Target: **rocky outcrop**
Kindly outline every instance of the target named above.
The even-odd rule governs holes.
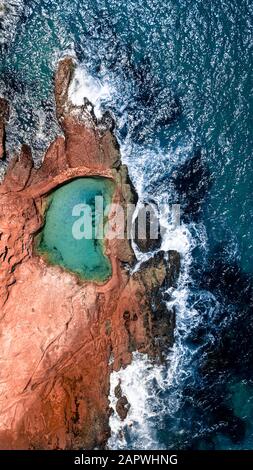
[[[159,221],[158,213],[157,209],[153,204],[143,203],[139,211],[139,217],[144,220],[145,216],[145,224],[144,231],[143,235],[138,224],[138,219],[136,219],[135,224],[135,238],[134,240],[141,252],[151,252],[155,250],[159,250],[162,242],[161,229]]]
[[[30,148],[23,146],[19,157],[12,160],[0,190],[0,424],[0,449],[72,449],[102,447],[106,444],[110,431],[108,422],[110,413],[108,397],[110,373],[130,363],[133,351],[138,350],[154,357],[160,355],[161,345],[158,338],[164,337],[166,328],[172,333],[173,323],[158,326],[154,311],[154,296],[158,297],[159,288],[166,282],[169,263],[161,256],[146,264],[142,269],[131,276],[129,268],[134,262],[134,254],[127,239],[106,240],[106,253],[112,262],[112,277],[104,284],[86,282],[57,266],[50,266],[34,251],[34,238],[43,226],[46,200],[47,195],[56,187],[77,177],[86,176],[101,176],[113,179],[116,185],[113,201],[121,203],[123,207],[135,200],[126,169],[120,162],[118,147],[111,130],[106,128],[105,121],[100,125],[94,118],[90,103],[86,102],[82,108],[76,108],[68,101],[67,92],[74,68],[72,60],[68,58],[60,62],[56,78],[55,90],[57,113],[64,135],[57,138],[48,149],[40,169],[34,169]],[[119,396],[118,411],[123,419],[128,407],[124,397]]]
[[[119,383],[115,388],[114,392],[115,396],[117,399],[116,407],[116,411],[118,414],[121,420],[124,421],[126,418],[127,417],[130,406],[126,396],[122,394],[121,383]]]

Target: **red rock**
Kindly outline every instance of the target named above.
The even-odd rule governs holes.
[[[34,252],[34,237],[42,227],[46,194],[60,184],[79,176],[101,175],[115,180],[116,186],[114,201],[120,201],[124,207],[135,198],[130,186],[126,168],[119,165],[120,158],[114,137],[107,131],[101,132],[85,109],[76,111],[67,101],[67,91],[73,70],[71,58],[61,62],[56,78],[56,92],[57,113],[66,137],[58,137],[48,150],[41,168],[37,170],[33,168],[30,150],[24,145],[20,157],[13,160],[0,189],[0,351],[0,449],[70,449],[104,447],[109,435],[109,404],[108,400],[110,371],[130,364],[133,350],[138,350],[153,355],[158,355],[156,343],[152,329],[153,315],[151,305],[151,293],[165,281],[166,267],[162,258],[146,265],[145,269],[131,276],[122,262],[133,263],[134,256],[128,240],[107,240],[106,251],[112,262],[112,278],[103,285],[82,281],[76,276],[56,266],[50,266]]]
[[[4,185],[2,186],[1,190],[13,192],[19,192],[25,188],[30,177],[33,166],[32,154],[30,148],[26,145],[22,145],[20,156],[12,159],[9,165],[8,171],[4,181]]]

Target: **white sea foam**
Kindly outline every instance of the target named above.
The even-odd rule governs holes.
[[[102,102],[110,100],[112,94],[112,90],[106,78],[102,81],[98,79],[93,77],[89,74],[84,66],[77,66],[76,70],[75,70],[73,79],[69,88],[69,98],[73,104],[77,106],[82,106],[85,97],[91,102],[94,107],[94,113],[99,120],[102,116]]]
[[[194,226],[190,227],[183,224],[175,228],[172,223],[169,204],[173,199],[169,186],[165,185],[161,191],[152,194],[152,199],[158,208],[159,217],[163,232],[162,244],[160,249],[166,252],[174,249],[181,254],[181,270],[177,289],[168,289],[171,299],[168,303],[168,311],[174,308],[176,312],[176,321],[175,340],[174,345],[169,354],[167,366],[155,364],[145,355],[135,353],[131,364],[127,367],[111,374],[110,403],[114,412],[110,418],[111,436],[108,443],[109,448],[116,449],[149,449],[162,448],[157,433],[159,426],[163,427],[162,418],[165,413],[173,414],[179,408],[182,388],[177,386],[189,373],[188,358],[191,352],[185,348],[184,336],[189,330],[189,323],[198,315],[197,311],[188,307],[187,302],[189,294],[190,274],[190,269],[192,261],[192,251],[200,241],[197,236],[199,228]],[[159,175],[172,174],[175,169],[187,159],[192,150],[192,142],[183,142],[175,149],[169,149],[165,151],[156,146],[152,149],[135,143],[129,134],[122,141],[119,131],[117,135],[120,145],[122,161],[128,165],[130,176],[138,193],[140,201],[147,200],[146,184],[155,184]],[[130,407],[127,418],[122,422],[116,411],[117,400],[113,391],[120,382],[123,395],[127,397]],[[133,241],[133,246],[138,262],[134,270],[139,270],[142,262],[154,255],[150,253],[143,254]],[[119,129],[123,127],[128,120],[126,108],[123,103],[117,124]],[[160,398],[160,391],[166,391],[170,399],[165,401]],[[113,90],[117,89],[117,80],[112,76]],[[110,98],[108,104],[110,108]]]
[[[11,0],[13,1],[5,0],[0,0],[0,21],[1,29],[2,33],[0,37],[0,45],[8,44],[10,40],[14,37],[16,31],[16,27],[21,13],[24,7],[24,3],[23,0]]]
[[[177,289],[168,289],[172,299],[167,303],[168,309],[176,308],[176,318],[175,341],[167,359],[169,367],[161,365],[155,365],[145,356],[138,353],[134,355],[132,364],[125,369],[113,373],[111,377],[111,388],[110,399],[112,408],[116,410],[116,399],[114,393],[115,386],[120,382],[123,393],[127,398],[131,406],[127,419],[122,423],[115,411],[110,420],[112,436],[108,443],[111,448],[129,448],[129,441],[134,449],[162,448],[157,437],[157,430],[163,428],[162,418],[164,414],[173,417],[180,407],[182,398],[182,384],[192,374],[189,366],[194,351],[187,347],[184,340],[194,322],[199,322],[199,315],[196,309],[188,306],[189,286],[191,280],[189,275],[192,259],[191,253],[197,242],[188,230],[182,227],[183,235],[178,237],[179,231],[175,233],[177,239],[182,240],[177,242],[177,247],[182,255],[181,262],[181,271],[178,283]],[[175,242],[172,237],[165,238],[164,245],[168,250],[175,248]],[[166,391],[168,399],[160,398],[161,392]]]
[[[143,449],[155,449],[157,445],[156,431],[152,424],[152,418],[156,415],[152,410],[152,402],[157,399],[155,395],[155,390],[153,386],[154,381],[161,387],[163,387],[164,381],[163,375],[164,371],[162,367],[152,363],[147,356],[139,353],[134,353],[132,363],[124,369],[122,369],[118,372],[112,372],[110,380],[111,389],[110,400],[110,404],[113,410],[115,410],[117,400],[114,394],[115,387],[120,383],[123,395],[127,397],[130,407],[126,419],[122,422],[115,411],[110,419],[110,424],[112,435],[108,443],[110,449],[125,449],[134,444],[134,448]]]
[[[160,249],[166,252],[174,249],[181,254],[181,269],[177,287],[168,289],[170,300],[167,304],[168,310],[175,309],[176,315],[175,342],[168,356],[166,365],[155,365],[146,357],[138,353],[133,355],[133,360],[130,366],[118,372],[113,372],[111,378],[110,400],[114,413],[110,419],[110,424],[112,435],[108,443],[110,448],[127,448],[131,445],[135,449],[162,448],[156,433],[159,427],[163,428],[162,418],[165,414],[173,416],[180,407],[182,396],[182,383],[191,374],[189,365],[194,352],[185,343],[185,339],[193,325],[199,321],[199,312],[193,307],[188,305],[191,283],[190,271],[192,263],[192,253],[197,245],[204,248],[206,244],[206,235],[204,227],[192,224],[188,225],[183,223],[175,228],[172,223],[171,212],[168,201],[173,201],[169,187],[167,191],[151,195],[158,208],[160,223],[163,228],[162,244]],[[138,193],[140,200],[146,200],[145,183],[145,175],[152,175],[155,179],[159,174],[170,173],[187,158],[191,149],[191,143],[182,146],[173,153],[166,153],[158,148],[154,150],[141,148],[129,141],[125,141],[121,146],[121,153],[124,162],[128,164],[130,174]],[[120,381],[123,392],[131,406],[126,420],[122,422],[116,412],[116,398],[114,394],[114,388]],[[133,246],[138,262],[136,269],[140,268],[142,262],[151,257],[152,253],[144,254],[139,251],[137,245],[133,242]],[[166,390],[167,400],[160,398],[160,392]]]
[[[129,448],[129,441],[134,449],[149,449],[162,448],[157,437],[157,429],[164,413],[172,415],[176,412],[180,405],[181,394],[180,396],[181,387],[176,386],[189,375],[187,356],[191,352],[185,348],[183,338],[189,328],[189,322],[198,314],[194,309],[188,310],[187,301],[189,293],[189,271],[191,264],[191,252],[195,244],[190,232],[184,225],[173,232],[169,230],[165,233],[161,249],[169,250],[176,249],[181,253],[181,271],[177,289],[168,289],[172,299],[167,304],[169,309],[176,308],[177,326],[175,332],[175,342],[168,357],[169,366],[153,364],[147,357],[138,353],[134,354],[132,363],[125,369],[112,373],[111,379],[110,402],[114,412],[110,419],[110,424],[112,435],[108,443],[110,448]],[[116,412],[116,398],[114,394],[114,390],[119,381],[123,392],[131,406],[126,420],[122,422]],[[170,399],[165,402],[159,397],[159,392],[166,390],[170,395]]]

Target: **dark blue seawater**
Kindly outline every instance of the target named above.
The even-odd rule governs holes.
[[[177,290],[167,302],[176,308],[177,324],[174,349],[169,353],[167,367],[155,369],[145,360],[136,357],[135,366],[125,372],[126,392],[132,405],[131,429],[123,425],[124,441],[117,436],[117,422],[110,446],[132,448],[145,447],[170,448],[253,449],[253,203],[252,114],[252,0],[128,0],[15,0],[7,2],[2,22],[0,90],[14,103],[7,135],[10,152],[22,142],[30,143],[38,163],[46,146],[59,130],[54,118],[53,75],[58,59],[65,54],[74,55],[80,65],[79,72],[85,71],[95,83],[105,84],[109,91],[101,100],[101,106],[114,114],[123,156],[141,198],[151,199],[157,203],[180,203],[182,210],[182,228],[176,232],[167,231],[163,244],[164,249],[178,248],[182,254],[182,270]],[[139,379],[139,417],[131,394]],[[145,404],[146,414],[141,411],[141,403]]]

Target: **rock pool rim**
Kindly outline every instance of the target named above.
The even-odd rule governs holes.
[[[40,250],[39,248],[41,241],[44,228],[45,228],[47,215],[51,205],[53,196],[56,191],[78,180],[85,180],[85,179],[105,181],[106,180],[111,183],[110,193],[109,196],[112,203],[115,196],[117,184],[112,175],[101,175],[97,173],[92,174],[76,175],[58,184],[45,193],[40,195],[41,207],[41,214],[43,221],[39,230],[34,234],[33,245],[33,256],[41,258],[39,259],[48,266],[55,268],[61,272],[66,273],[72,276],[76,279],[77,283],[86,284],[92,283],[93,284],[102,287],[111,282],[114,276],[114,267],[113,256],[110,249],[108,251],[108,242],[110,241],[105,238],[101,239],[102,254],[109,263],[110,267],[110,274],[104,279],[99,280],[99,278],[90,279],[81,273],[73,270],[62,264],[55,262],[51,259],[50,254],[45,251]]]

